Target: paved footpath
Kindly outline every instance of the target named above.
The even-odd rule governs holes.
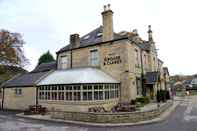
[[[15,116],[15,113],[7,112],[0,112],[0,131],[197,131],[197,96],[191,96],[193,97],[189,97],[183,101],[181,103],[171,115],[165,120],[159,123],[150,124],[146,125],[134,126],[114,127],[95,127],[83,126],[68,124],[52,122],[43,121],[26,119],[20,118]]]

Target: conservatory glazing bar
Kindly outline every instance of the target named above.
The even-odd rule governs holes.
[[[113,83],[111,84],[83,84],[65,85],[51,85],[39,86],[38,90],[39,96],[39,100],[42,101],[83,101],[98,101],[114,99],[119,98],[120,90],[120,84]]]

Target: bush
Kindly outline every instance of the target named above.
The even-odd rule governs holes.
[[[170,96],[169,91],[163,90],[158,90],[157,93],[157,102],[166,102],[167,99],[170,99]]]
[[[136,97],[136,102],[140,102],[142,104],[148,104],[150,101],[149,97],[138,97],[137,99]]]
[[[168,91],[166,91],[166,99],[169,100],[170,98],[170,92]]]
[[[130,103],[132,105],[136,105],[136,100],[131,100]]]
[[[161,94],[160,90],[157,90],[157,92],[156,96],[157,102],[161,102]]]

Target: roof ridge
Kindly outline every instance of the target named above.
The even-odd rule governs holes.
[[[38,80],[35,81],[35,85],[36,85],[42,80],[47,77],[47,76],[53,72],[55,71],[53,70],[51,70],[49,71],[38,79]]]

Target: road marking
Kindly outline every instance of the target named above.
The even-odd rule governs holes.
[[[191,121],[197,121],[197,115],[191,115],[191,111],[195,108],[197,108],[197,105],[192,105],[192,103],[189,103],[187,108],[184,113],[184,120],[188,122]]]

